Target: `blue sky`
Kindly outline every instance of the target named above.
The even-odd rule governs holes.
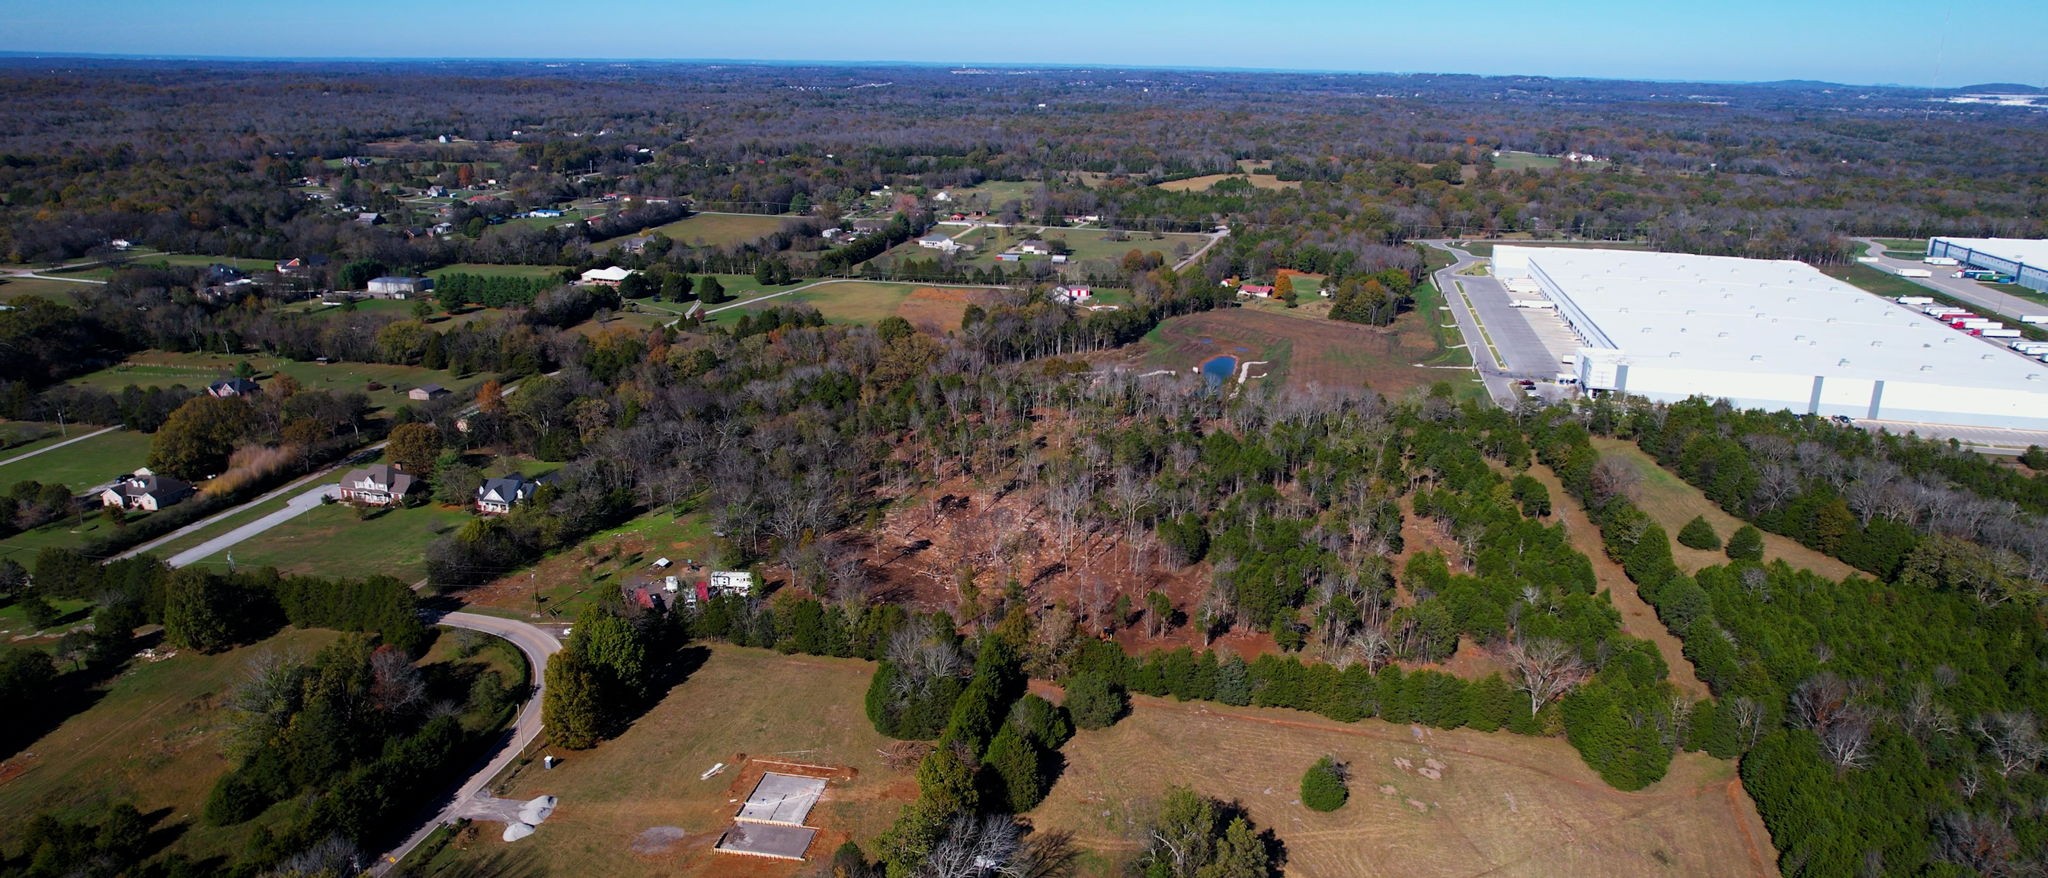
[[[2048,31],[2048,2],[1920,2],[1816,0],[1592,0],[1445,3],[1318,0],[1132,2],[1073,0],[896,3],[883,0],[668,0],[664,2],[493,0],[350,0],[310,3],[293,0],[0,0],[0,50],[237,57],[738,59],[1234,67],[1758,81],[1790,78],[1945,86],[1994,81],[2048,84],[2048,55],[2035,40]]]

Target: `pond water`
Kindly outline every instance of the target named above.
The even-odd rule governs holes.
[[[1225,355],[1213,358],[1202,363],[1200,370],[1206,380],[1208,386],[1213,388],[1223,384],[1229,380],[1235,371],[1238,363],[1237,358]]]

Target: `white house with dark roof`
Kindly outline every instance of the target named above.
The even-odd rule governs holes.
[[[511,511],[512,507],[530,499],[540,486],[540,481],[516,474],[486,480],[477,490],[475,505],[477,512],[485,514],[503,514]]]
[[[392,464],[379,464],[350,471],[342,479],[339,485],[340,497],[343,501],[367,505],[384,506],[401,501],[415,486],[415,478]]]
[[[154,511],[174,505],[190,497],[196,491],[191,484],[171,477],[157,475],[145,467],[105,488],[99,496],[104,506],[147,511]]]

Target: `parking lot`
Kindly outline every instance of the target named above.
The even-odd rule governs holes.
[[[1496,349],[1507,362],[1504,372],[1515,377],[1551,381],[1562,368],[1562,358],[1574,354],[1582,343],[1553,310],[1516,308],[1511,304],[1515,298],[1496,277],[1460,276],[1455,279],[1472,303]]]

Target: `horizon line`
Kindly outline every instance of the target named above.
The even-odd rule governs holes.
[[[1766,85],[1784,83],[1805,83],[1822,86],[1942,92],[1959,91],[1981,85],[2016,85],[2036,89],[2048,87],[2019,82],[1977,83],[1961,86],[1937,86],[1896,83],[1851,83],[1799,78],[1759,80],[1689,79],[1521,73],[1482,74],[1447,71],[1399,71],[1327,68],[1245,67],[1205,65],[1161,65],[1064,62],[997,62],[817,59],[535,57],[531,56],[298,56],[218,55],[183,53],[128,53],[0,49],[0,60],[49,59],[166,62],[309,64],[328,63],[373,64],[505,63],[599,65],[665,64],[678,65],[733,65],[779,67],[910,67],[944,69],[1057,70],[1122,70],[1168,72],[1330,76],[1465,77],[1480,79],[1535,79],[1565,81],[1719,85]]]

